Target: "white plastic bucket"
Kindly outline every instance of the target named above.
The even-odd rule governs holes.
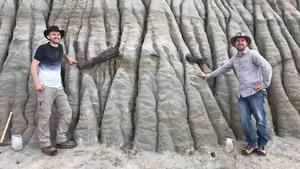
[[[23,147],[22,135],[18,134],[17,135],[13,135],[11,136],[11,140],[12,148],[16,151],[21,151]]]
[[[230,152],[233,151],[234,145],[234,139],[230,138],[225,138],[225,150],[226,152]]]

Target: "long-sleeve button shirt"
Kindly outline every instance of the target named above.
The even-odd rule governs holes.
[[[208,73],[208,78],[215,77],[224,73],[228,71],[233,68],[238,80],[239,84],[239,96],[246,97],[254,94],[258,91],[254,90],[255,83],[260,83],[264,84],[265,89],[266,88],[270,85],[271,81],[272,73],[272,68],[270,64],[256,51],[252,50],[247,47],[241,54],[237,53],[226,63],[214,71],[210,73]]]

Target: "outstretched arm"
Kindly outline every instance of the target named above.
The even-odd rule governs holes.
[[[72,58],[70,58],[64,51],[64,59],[71,65],[79,63],[78,62],[76,59]]]
[[[207,80],[209,78],[218,76],[225,73],[230,70],[233,67],[232,60],[231,58],[229,61],[220,67],[218,68],[214,71],[210,73],[206,74],[203,74],[197,75],[203,78],[205,80]]]

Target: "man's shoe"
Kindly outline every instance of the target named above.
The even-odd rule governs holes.
[[[76,146],[76,142],[71,140],[68,140],[62,143],[56,144],[56,148],[69,149],[74,148]]]
[[[252,154],[255,150],[256,149],[252,147],[248,145],[244,147],[241,152],[243,155],[248,155]]]
[[[260,146],[256,151],[257,154],[263,156],[264,156],[268,153],[267,152],[266,146]]]
[[[55,156],[57,153],[57,149],[50,146],[46,146],[48,147],[42,147],[41,150],[43,153],[49,156]]]

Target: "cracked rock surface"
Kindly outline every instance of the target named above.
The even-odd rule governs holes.
[[[141,151],[151,151],[155,152],[170,151],[182,152],[200,150],[206,145],[214,146],[222,143],[225,138],[243,139],[243,134],[239,120],[236,95],[238,87],[238,83],[233,71],[208,81],[201,80],[196,74],[213,70],[227,61],[236,51],[230,44],[230,39],[237,31],[243,31],[252,38],[251,48],[259,51],[273,66],[273,77],[267,100],[268,123],[271,136],[290,137],[300,138],[300,0],[127,0],[0,0],[0,136],[2,134],[9,112],[14,112],[12,123],[9,129],[9,134],[23,134],[24,144],[37,144],[35,135],[37,102],[35,89],[30,73],[30,63],[36,48],[47,41],[42,34],[48,25],[56,25],[65,30],[67,34],[61,43],[70,57],[77,57],[80,62],[89,63],[95,61],[100,54],[117,46],[119,50],[117,56],[82,69],[77,65],[64,64],[63,69],[64,84],[73,113],[70,130],[71,136],[81,145],[93,145],[101,143],[118,147],[129,147]],[[53,120],[51,124],[55,126],[57,117],[55,107],[53,107]],[[4,140],[9,143],[9,136]]]

